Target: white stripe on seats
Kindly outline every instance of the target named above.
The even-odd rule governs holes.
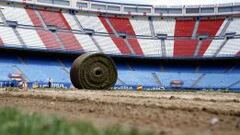
[[[212,40],[211,44],[210,45],[204,54],[204,56],[208,56],[206,57],[210,56],[213,56],[217,51],[224,41],[225,40]]]
[[[0,26],[0,36],[5,46],[11,46],[18,47],[22,47],[22,46],[17,37],[12,28],[8,27]]]
[[[217,56],[231,56],[235,55],[240,51],[240,47],[239,42],[240,44],[240,39],[231,39],[227,41],[227,42],[221,50]]]
[[[71,29],[78,30],[81,28],[79,27],[77,22],[75,20],[73,16],[74,15],[72,15],[68,13],[62,13],[69,25],[70,25]]]
[[[238,18],[234,18],[230,24],[226,31],[226,33],[233,32],[238,32],[236,33],[240,34],[240,26],[239,28],[240,24],[240,19]]]
[[[33,26],[33,24],[25,9],[21,7],[14,7],[4,6],[2,10],[3,13],[6,19],[6,20],[17,21],[19,25],[20,24]]]
[[[147,17],[133,17],[135,18],[131,18],[129,19],[134,30],[136,35],[151,35],[151,32],[148,19]]]
[[[24,42],[27,47],[31,48],[46,49],[45,45],[44,44],[36,31],[36,30],[29,29],[25,29],[17,28],[18,31]]]
[[[138,39],[138,43],[139,42],[145,56],[146,55],[154,55],[159,56],[159,55],[161,56],[162,55],[161,42],[160,40],[156,40],[142,39]]]
[[[110,37],[100,36],[94,36],[94,37],[102,50],[106,53],[111,54],[120,54],[120,51],[119,50],[114,43]]]
[[[174,40],[165,40],[166,56],[168,57],[172,57],[173,56],[174,46]]]
[[[168,36],[174,36],[175,30],[175,26],[176,22],[175,19],[165,19],[157,18],[153,18],[153,24],[155,31],[156,34],[168,34]]]
[[[92,40],[89,36],[89,35],[78,34],[74,34],[74,35],[83,48],[86,52],[98,52],[98,49]]]

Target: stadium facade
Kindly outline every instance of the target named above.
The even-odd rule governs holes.
[[[238,90],[240,87],[240,64],[239,60],[240,54],[240,3],[236,3],[209,5],[195,5],[163,6],[111,3],[107,2],[83,0],[8,0],[0,2],[0,74],[1,86],[9,86],[9,80],[11,75],[20,74],[26,79],[30,87],[37,83],[42,87],[46,86],[49,78],[53,81],[54,86],[70,88],[69,72],[72,62],[77,55],[88,52],[99,52],[107,54],[114,58],[117,63],[119,77],[115,89],[135,89],[139,85],[143,85],[144,88],[149,90],[170,89],[221,89]]]

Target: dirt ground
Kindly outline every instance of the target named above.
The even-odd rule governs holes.
[[[37,112],[50,115],[49,114],[63,117],[68,120],[82,120],[90,122],[100,128],[117,124],[122,126],[125,128],[136,128],[145,131],[152,131],[161,135],[213,135],[240,135],[240,93],[201,92],[144,92],[122,91],[88,91],[84,90],[80,91],[65,91],[43,90],[33,90],[22,92],[12,92],[0,90],[0,107],[10,106],[11,107],[16,107],[28,112]]]

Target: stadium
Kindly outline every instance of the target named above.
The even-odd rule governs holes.
[[[240,130],[240,98],[239,94],[240,86],[240,1],[236,0],[229,2],[220,1],[202,2],[179,0],[168,2],[161,0],[153,2],[132,0],[128,1],[94,0],[0,0],[0,102],[0,107],[18,107],[23,110],[33,112],[54,113],[68,119],[87,120],[98,126],[103,124],[104,128],[119,123],[124,126],[137,128],[137,130],[148,130],[162,134],[200,134],[202,130],[204,134],[238,134]],[[80,89],[105,89],[98,91],[78,90]],[[3,128],[0,123],[0,133],[7,133]],[[83,63],[81,68],[85,70],[79,75],[80,70],[78,66]],[[109,83],[108,87],[98,86],[102,83]],[[116,71],[110,72],[113,66]],[[87,61],[88,56],[93,57]],[[25,91],[20,89],[30,89]],[[4,112],[0,110],[0,115]],[[87,119],[83,116],[91,118]]]

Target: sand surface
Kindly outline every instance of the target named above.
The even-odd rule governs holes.
[[[81,90],[65,91],[43,90],[33,90],[22,92],[12,92],[0,90],[0,107],[8,106],[19,108],[27,112],[36,112],[60,116],[68,120],[82,120],[90,122],[100,128],[117,124],[127,128],[132,127],[142,130],[153,131],[159,134],[163,134],[170,135],[174,134],[183,135],[209,135],[213,134],[232,135],[240,135],[240,93],[201,92],[144,92],[122,91],[93,91]]]

